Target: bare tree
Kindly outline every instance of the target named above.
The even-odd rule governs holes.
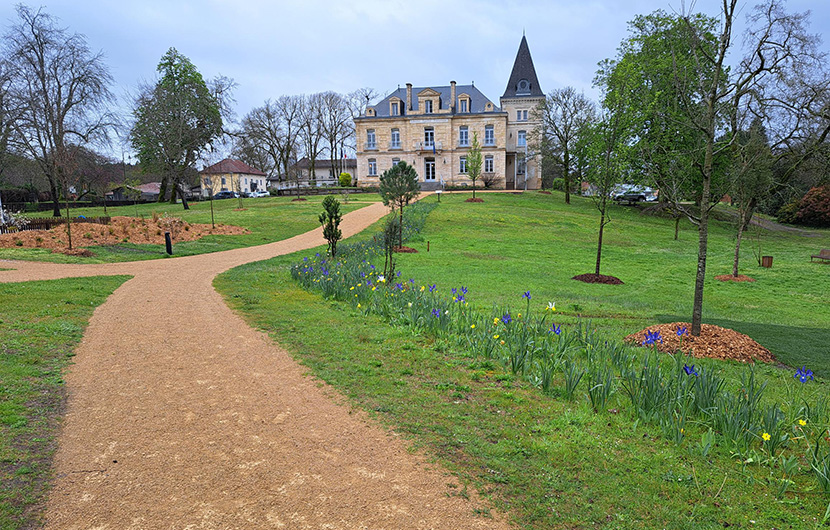
[[[299,198],[300,190],[300,173],[296,165],[298,158],[298,149],[300,141],[300,134],[303,124],[303,96],[281,96],[275,103],[275,111],[277,122],[282,133],[278,138],[278,149],[282,167],[287,178],[295,183],[297,190],[297,198]]]
[[[91,53],[83,35],[68,33],[66,29],[58,27],[56,19],[40,10],[35,12],[23,5],[17,5],[18,22],[4,35],[4,45],[11,79],[9,95],[19,112],[14,122],[14,140],[18,148],[37,162],[48,181],[54,202],[53,216],[60,216],[59,189],[63,183],[65,192],[72,170],[75,148],[99,140],[105,140],[116,119],[107,109],[114,98],[109,89],[112,79],[101,53]]]
[[[305,155],[309,160],[309,175],[311,180],[316,180],[316,161],[322,150],[321,146],[324,136],[323,121],[321,112],[322,106],[322,94],[319,93],[306,96],[301,96],[302,100],[301,113],[301,124],[299,134],[299,138]]]
[[[535,139],[536,147],[546,156],[555,156],[561,168],[565,184],[565,202],[570,205],[571,171],[573,164],[572,158],[578,139],[579,132],[586,130],[584,126],[592,122],[596,112],[594,103],[582,93],[578,93],[573,87],[566,87],[561,89],[556,89],[546,96],[546,100],[534,111],[536,118],[540,120],[542,125],[539,129],[539,136]]]
[[[346,99],[338,93],[329,91],[321,94],[320,103],[321,122],[324,139],[327,141],[332,170],[336,178],[344,171],[342,146],[353,133],[352,119]]]

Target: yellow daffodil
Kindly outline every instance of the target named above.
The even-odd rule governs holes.
[[[522,316],[522,314],[520,313],[518,313],[517,317],[519,320]]]
[[[421,286],[420,288],[420,292],[423,292],[425,290],[425,286]]]
[[[769,434],[765,432],[762,435],[763,442],[764,441],[769,441],[771,438],[770,434]]]
[[[499,323],[499,319],[498,318],[494,318],[493,320],[493,324],[497,324]]]
[[[374,286],[373,285],[371,290],[374,291],[376,290],[376,287]]]
[[[353,291],[355,287],[353,285],[351,288],[350,286],[350,291]]]
[[[475,327],[475,324],[472,324],[471,327],[471,329],[475,329],[476,325]]]
[[[498,339],[500,336],[499,334],[495,334],[493,337],[494,339]]]
[[[799,425],[803,427],[804,425],[805,427],[807,423],[806,420],[801,419],[799,420],[798,421]]]
[[[357,308],[361,308],[362,307],[360,303],[358,303]]]

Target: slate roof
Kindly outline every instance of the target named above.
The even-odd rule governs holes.
[[[332,161],[327,158],[325,159],[317,159],[315,163],[315,170],[331,169],[332,165]],[[310,169],[311,165],[309,158],[303,157],[293,166],[302,169]],[[345,158],[343,160],[345,168],[357,168],[357,162],[356,158]]]
[[[229,159],[225,159],[206,168],[201,171],[202,174],[222,174],[235,173],[266,176],[265,173],[246,164],[238,160]]]
[[[456,85],[456,97],[466,93],[471,98],[470,113],[500,112],[500,108],[493,102],[493,111],[485,111],[485,106],[490,100],[473,85]],[[428,88],[440,93],[441,104],[439,108],[444,109],[450,108],[451,86],[412,87],[412,111],[405,111],[405,115],[418,112],[418,94]],[[398,89],[373,106],[376,111],[376,117],[390,117],[390,107],[389,103],[392,98],[396,97],[402,101],[405,109],[407,105],[407,92],[405,87]]]
[[[506,89],[502,98],[531,97],[543,97],[544,95],[539,84],[526,38],[523,35],[517,54],[511,74]],[[529,82],[529,92],[521,92],[517,93],[518,84],[523,78]]]

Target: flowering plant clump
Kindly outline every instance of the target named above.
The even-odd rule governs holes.
[[[661,335],[659,331],[652,332],[647,330],[645,334],[645,338],[642,343],[642,345],[652,345],[656,343],[662,343],[663,341]]]
[[[806,383],[808,379],[813,380],[814,378],[812,370],[806,368],[806,366],[803,366],[797,370],[794,375],[794,378],[798,379],[802,383]]]

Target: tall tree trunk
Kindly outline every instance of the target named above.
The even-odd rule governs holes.
[[[676,213],[675,216],[675,222],[674,239],[676,242],[679,238],[679,231],[680,215]]]
[[[757,201],[753,197],[745,208],[739,209],[739,219],[735,251],[734,256],[732,273],[733,277],[738,277],[740,248],[744,231],[747,229],[752,218]]]
[[[566,204],[570,204],[570,172],[569,170],[570,166],[570,162],[569,151],[566,144],[564,151],[563,161],[564,165],[564,173],[565,195],[565,200]]]
[[[66,200],[66,224],[67,228],[68,244],[69,250],[72,250],[72,243],[71,226],[70,207],[68,197]]]
[[[182,188],[184,187],[179,184],[177,184],[175,189],[178,193],[181,199],[184,211],[185,210],[189,210],[189,206],[184,189]],[[174,201],[175,199],[175,192],[174,195]]]
[[[605,212],[604,207],[601,213],[601,220],[599,230],[596,263],[595,272],[596,276],[600,274],[601,255],[602,249],[603,235],[605,220]]]
[[[403,209],[404,207],[403,202],[400,204],[399,211],[399,248],[403,248],[402,240],[403,228]]]
[[[702,309],[708,247],[708,229],[711,177],[713,166],[714,135],[712,130],[707,141],[703,170],[702,191],[700,198],[699,242],[697,272],[695,281],[691,336],[700,336],[702,320]]]
[[[162,178],[160,185],[159,195],[157,201],[160,203],[165,201],[167,190],[169,177],[165,175]]]
[[[56,181],[51,177],[49,180],[50,187],[50,191],[52,195],[53,201],[53,217],[61,217],[60,202],[60,197],[59,195]]]

